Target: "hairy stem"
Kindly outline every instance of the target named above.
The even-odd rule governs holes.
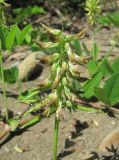
[[[58,138],[59,124],[59,119],[58,121],[57,117],[55,117],[54,131],[54,137],[53,150],[53,160],[57,160],[57,152]]]

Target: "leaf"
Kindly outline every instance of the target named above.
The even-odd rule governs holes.
[[[97,99],[98,99],[106,104],[110,105],[109,99],[105,93],[103,88],[97,88],[99,87],[95,88],[94,92]]]
[[[99,16],[98,18],[98,22],[102,25],[104,26],[112,24],[111,23],[111,22],[107,15],[105,16]]]
[[[10,28],[10,31],[8,33],[6,38],[5,39],[5,46],[7,50],[10,50],[12,48],[14,41],[16,33],[17,27],[18,26],[14,25]]]
[[[78,80],[74,79],[73,79],[71,84],[70,82],[70,87],[73,92],[77,92],[81,90],[81,86]]]
[[[1,48],[4,49],[5,49],[5,39],[7,35],[8,31],[7,27],[5,25],[1,25],[0,28],[0,34],[1,44]]]
[[[87,64],[88,70],[91,76],[92,75],[93,75],[95,70],[93,69],[96,68],[98,64],[93,60],[89,60],[89,62]]]
[[[119,73],[119,57],[117,57],[113,62],[111,66],[113,71],[115,72],[113,73]]]
[[[77,54],[80,55],[81,55],[82,51],[81,50],[81,46],[80,41],[76,39],[75,41],[74,39],[73,46],[75,49]]]
[[[105,93],[107,97],[109,97],[110,104],[113,105],[114,105],[119,102],[119,73],[115,74],[110,78],[107,80],[104,86],[104,93]]]
[[[115,74],[112,74],[114,75],[110,77],[105,83],[105,84],[103,88],[96,88],[95,91],[95,95],[98,99],[107,104],[112,106],[118,103],[119,101],[119,73]]]
[[[20,129],[23,129],[31,126],[39,122],[43,117],[39,115],[34,117],[32,118],[34,119],[28,120],[30,121],[20,127]]]
[[[104,25],[108,25],[112,24],[116,26],[119,26],[119,18],[118,20],[119,15],[119,11],[115,11],[117,12],[109,13],[108,13],[104,16],[99,16],[98,21],[100,24]]]
[[[17,33],[17,42],[19,45],[22,44],[23,41],[30,30],[31,30],[32,26],[31,25],[27,25],[18,35]]]
[[[34,103],[40,100],[40,97],[38,95],[40,91],[36,91],[28,90],[24,92],[18,97],[18,99],[19,101],[30,104],[33,103]]]
[[[31,36],[28,34],[27,33],[25,39],[28,44],[31,42]]]
[[[88,112],[93,113],[104,113],[101,109],[97,109],[92,107],[90,107],[83,105],[79,105],[75,106],[75,109],[77,109]]]
[[[92,78],[93,79],[88,80],[84,85],[83,87],[84,91],[84,93],[82,95],[86,98],[91,98],[94,94],[94,90],[99,84],[102,78],[102,74],[103,76],[102,72],[99,72],[95,74]]]
[[[22,22],[27,18],[31,16],[36,14],[45,13],[45,11],[43,7],[36,6],[38,5],[32,6],[29,5],[25,8],[17,8],[13,9],[13,13],[15,16],[15,22],[19,22],[18,23]]]
[[[3,71],[4,75],[4,81],[7,83],[11,84],[16,82],[18,77],[18,68],[15,66],[8,69],[4,69]],[[0,78],[1,76],[1,71],[0,73]]]
[[[112,68],[107,59],[107,57],[100,66],[100,67],[103,72],[104,77],[105,76],[112,75],[114,72]]]

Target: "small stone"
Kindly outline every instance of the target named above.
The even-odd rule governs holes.
[[[93,119],[92,122],[95,126],[99,126],[99,125],[98,121],[97,121]]]

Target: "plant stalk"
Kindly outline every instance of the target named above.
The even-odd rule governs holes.
[[[60,119],[59,121],[55,115],[55,119],[54,130],[54,136],[53,149],[53,160],[57,160],[57,152],[58,138],[59,125]]]
[[[4,75],[4,69],[2,59],[2,54],[0,50],[0,62],[1,76],[2,83],[3,97],[3,105],[5,109],[5,112],[6,120],[8,120],[8,113],[7,100],[6,89]]]

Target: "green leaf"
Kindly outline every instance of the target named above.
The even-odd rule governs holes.
[[[73,45],[73,46],[75,49],[77,54],[80,55],[81,55],[82,51],[81,49],[81,45],[79,40],[74,40]]]
[[[28,34],[27,33],[25,39],[28,44],[31,42],[31,36]]]
[[[8,33],[7,37],[5,39],[5,46],[7,50],[10,50],[12,48],[14,41],[16,33],[17,27],[18,26],[15,25],[11,26],[10,31]]]
[[[81,90],[81,86],[78,80],[75,79],[74,78],[70,84],[70,87],[73,92],[76,92],[77,90],[77,92]]]
[[[87,64],[88,70],[91,76],[92,75],[93,75],[96,67],[97,67],[98,64],[93,60],[89,60],[89,62]]]
[[[100,68],[103,72],[104,77],[110,75],[112,75],[114,72],[112,68],[107,59],[107,57],[100,66]]]
[[[115,72],[113,73],[119,73],[119,57],[118,57],[113,61],[111,66],[113,71]]]
[[[34,119],[30,120],[28,120],[30,121],[20,127],[20,129],[23,129],[31,126],[37,123],[41,120],[42,120],[43,117],[39,115],[32,118]]]
[[[97,99],[98,99],[106,104],[110,105],[109,99],[110,98],[106,96],[108,95],[106,95],[103,88],[97,88],[99,87],[95,88],[94,92]]]
[[[82,95],[86,98],[91,98],[94,94],[94,90],[99,84],[102,78],[102,74],[103,76],[102,72],[99,72],[95,74],[92,78],[93,79],[88,80],[84,85],[83,87],[84,91],[84,93]]]
[[[118,20],[119,15],[119,11],[114,12],[112,13],[113,12],[109,13],[108,13],[104,16],[99,16],[98,21],[100,24],[104,25],[108,25],[112,24],[116,26],[119,26],[119,18]]]
[[[32,6],[29,5],[25,8],[17,8],[13,9],[13,13],[15,16],[15,22],[19,22],[18,23],[22,22],[27,18],[31,16],[36,14],[45,13],[45,11],[43,7],[36,6],[38,5]]]
[[[101,109],[97,109],[92,107],[90,107],[83,105],[79,105],[75,106],[75,109],[78,109],[86,112],[95,113],[104,113]]]
[[[4,81],[7,83],[11,84],[16,82],[18,77],[18,68],[15,66],[8,69],[4,69],[3,71],[4,75]],[[0,73],[0,78],[1,76],[1,71]]]
[[[22,44],[23,41],[30,30],[31,30],[32,26],[31,25],[27,25],[18,35],[17,33],[17,42],[19,45]]]
[[[99,16],[98,18],[98,22],[102,25],[104,26],[112,24],[111,23],[111,22],[107,15],[105,16]]]
[[[18,97],[18,101],[19,101],[29,104],[34,103],[40,100],[40,97],[37,95],[41,92],[40,91],[36,91],[28,90],[24,92]]]
[[[107,97],[109,97],[110,104],[113,105],[114,105],[119,102],[119,73],[115,74],[110,78],[107,80],[104,86],[104,93],[105,93]]]
[[[4,49],[5,49],[5,39],[8,33],[8,28],[4,25],[0,25],[0,34],[1,44],[1,48]]]

